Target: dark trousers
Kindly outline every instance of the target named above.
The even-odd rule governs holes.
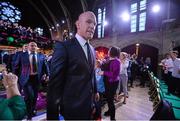
[[[180,78],[172,77],[172,82],[171,89],[173,94],[175,94],[175,91],[177,95],[178,94],[179,96],[180,92]]]
[[[27,109],[27,113],[28,119],[32,119],[33,115],[33,111],[35,110],[36,103],[38,95],[39,84],[38,80],[38,76],[37,75],[34,75],[30,76],[28,81],[26,85],[24,86],[23,91],[24,89],[25,99]]]
[[[164,83],[165,82],[168,86],[168,73],[163,73],[162,77],[163,76]],[[170,79],[170,78],[169,77],[169,79]]]
[[[107,82],[105,86],[105,89],[107,90],[105,90],[107,98],[108,106],[109,110],[108,111],[110,114],[110,119],[113,120],[115,119],[115,107],[114,100],[114,96],[116,93],[116,92],[118,85],[119,82],[117,81],[112,83]]]
[[[143,86],[144,88],[146,81],[147,83],[148,77],[148,72],[146,71],[142,71],[140,82],[140,86]]]
[[[167,75],[166,73],[164,77],[166,78],[164,79],[168,87],[168,93],[173,93],[173,87],[174,89],[173,84],[174,83],[172,77],[172,72],[168,72]]]
[[[132,88],[133,84],[133,83],[136,78],[137,73],[135,72],[131,72],[130,85]]]

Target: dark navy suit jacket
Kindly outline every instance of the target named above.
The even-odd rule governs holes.
[[[47,110],[47,119],[50,120],[58,120],[58,117],[59,113],[63,115],[65,119],[65,120],[70,119],[90,119],[91,115],[93,99],[94,94],[98,91],[97,90],[95,78],[95,72],[94,68],[95,62],[95,56],[93,47],[91,45],[92,54],[91,52],[93,62],[92,66],[89,65],[84,52],[77,39],[73,37],[73,39],[63,42],[58,42],[56,43],[54,53],[52,58],[51,67],[50,80],[48,85]],[[60,111],[59,109],[60,106]]]
[[[30,74],[30,68],[29,53],[27,52],[21,52],[17,54],[19,54],[20,55],[16,55],[16,57],[14,61],[16,61],[12,64],[14,64],[13,69],[13,73],[18,74],[20,84],[22,85],[20,86],[23,86],[28,82]],[[40,81],[42,77],[43,74],[45,74],[49,75],[49,69],[44,55],[40,53],[37,53],[37,59],[38,75],[38,81]]]

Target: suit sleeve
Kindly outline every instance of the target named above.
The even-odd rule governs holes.
[[[97,84],[96,81],[97,83],[96,76],[95,64],[96,62],[96,54],[94,48],[92,46],[94,58],[94,71],[93,69],[94,75],[94,93],[97,93]]]
[[[43,74],[46,74],[48,77],[50,74],[50,72],[47,60],[45,56],[43,55],[44,56],[43,69]]]
[[[58,110],[60,105],[59,105],[62,98],[63,91],[64,87],[65,79],[66,67],[66,63],[67,59],[66,52],[65,48],[62,42],[57,42],[55,45],[54,53],[52,58],[50,74],[50,79],[48,85],[47,102],[47,120],[58,120],[59,114],[59,110]]]
[[[19,71],[20,67],[20,52],[17,52],[14,57],[13,59],[12,66],[12,72],[18,76],[19,76],[19,73],[20,69]]]
[[[97,83],[96,77],[95,70],[94,73],[94,79],[95,77],[94,82],[94,93],[97,93],[97,85],[96,81]]]

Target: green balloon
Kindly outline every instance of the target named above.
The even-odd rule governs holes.
[[[12,42],[14,42],[14,38],[13,37],[9,37],[8,36],[7,41],[11,43]]]

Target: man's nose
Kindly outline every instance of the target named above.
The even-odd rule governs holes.
[[[90,27],[93,29],[95,29],[95,25],[92,23],[91,22]]]

